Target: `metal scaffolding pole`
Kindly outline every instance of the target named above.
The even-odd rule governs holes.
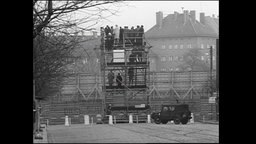
[[[212,60],[213,56],[213,50],[211,49],[213,49],[211,45],[210,47],[210,94],[212,98],[213,96],[213,86],[212,77],[213,63],[213,58]],[[211,105],[211,121],[213,117],[213,112],[212,103]]]

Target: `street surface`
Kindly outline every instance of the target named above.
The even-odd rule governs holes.
[[[215,124],[208,124],[196,123],[184,125],[176,125],[169,122],[168,124],[159,124],[159,125],[151,123],[151,124],[142,123],[138,124],[119,124],[113,125],[103,124],[95,125],[97,124],[89,125],[85,125],[81,124],[73,125],[66,127],[64,125],[50,126],[47,128],[48,140],[49,143],[219,143],[219,126]]]

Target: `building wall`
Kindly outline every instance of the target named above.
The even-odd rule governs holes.
[[[178,66],[184,62],[183,59],[184,59],[183,55],[191,49],[194,48],[199,48],[201,51],[203,55],[201,56],[202,60],[206,61],[209,56],[209,49],[207,49],[207,47],[209,48],[212,44],[213,48],[213,67],[215,67],[215,63],[216,43],[216,38],[206,37],[185,37],[181,38],[164,38],[152,39],[148,39],[149,43],[153,46],[152,51],[158,55],[159,59],[153,58],[150,59],[154,59],[155,63],[154,67],[150,68],[153,71],[172,71],[177,70]]]

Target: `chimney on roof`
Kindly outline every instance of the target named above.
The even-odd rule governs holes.
[[[184,24],[185,24],[188,19],[188,10],[184,10],[184,16],[183,14],[184,18],[184,22],[183,20]]]
[[[178,13],[179,12],[174,11],[174,15],[175,21],[177,19]]]
[[[191,10],[190,13],[191,20],[194,22],[196,21],[196,11],[195,10]]]
[[[159,11],[160,12],[156,12],[156,24],[160,29],[162,26],[163,16],[163,12]]]
[[[205,24],[205,13],[200,13],[200,23]]]
[[[212,17],[215,18],[215,16],[216,15],[212,14]]]
[[[97,38],[97,31],[93,31],[92,34],[93,32],[93,37],[96,38]]]

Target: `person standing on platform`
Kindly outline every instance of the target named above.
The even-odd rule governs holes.
[[[135,68],[131,67],[128,69],[129,82],[129,86],[132,85],[133,85],[134,69]]]
[[[139,35],[140,26],[138,24],[136,29],[135,30],[135,34],[136,38],[135,40],[136,42],[135,41],[136,44],[134,45],[138,46],[140,42]]]
[[[135,53],[131,53],[129,56],[129,62],[133,64],[136,60],[136,54]]]
[[[123,35],[124,29],[121,27],[120,26],[119,39],[120,42],[122,45],[123,41]]]
[[[143,57],[142,59],[142,57],[144,52],[144,50],[141,46],[137,49],[137,53],[138,61],[141,62],[142,62]]]
[[[128,33],[127,32],[129,31],[128,26],[125,26],[124,29],[123,34],[124,36],[123,43],[127,44]]]
[[[110,103],[107,107],[106,113],[107,115],[111,115],[111,109],[112,105]]]
[[[141,27],[139,29],[139,36],[140,37],[139,40],[140,38],[139,43],[138,45],[142,46],[143,44],[143,39],[144,29],[142,24]]]
[[[119,42],[120,33],[120,29],[119,29],[118,25],[115,25],[114,34],[114,42],[116,46]]]
[[[130,32],[131,32],[130,35],[131,36],[130,40],[133,46],[135,43],[135,37],[134,39],[135,35],[135,30],[133,26],[132,25]]]
[[[132,52],[134,59],[135,62],[139,62],[139,57],[140,53],[139,55],[139,49],[136,47],[135,46],[132,50]]]
[[[116,81],[118,85],[116,86],[121,89],[122,85],[122,77],[120,73],[119,72],[116,78]]]
[[[108,80],[110,88],[112,89],[113,86],[114,74],[112,71],[112,69],[108,74]]]
[[[111,31],[110,27],[107,25],[105,28],[105,35],[108,36],[108,35]]]

